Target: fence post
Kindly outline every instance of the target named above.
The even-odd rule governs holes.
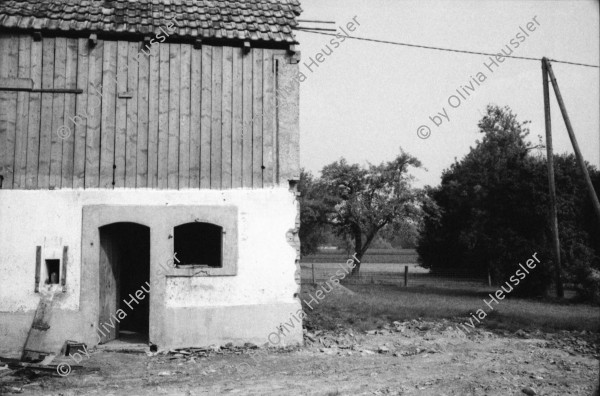
[[[408,275],[408,265],[405,265],[404,278],[404,286],[407,287]]]
[[[311,263],[312,273],[312,284],[315,285],[315,276],[314,263],[315,262]]]
[[[492,286],[491,275],[489,268],[488,271],[488,286],[492,287],[490,286]]]

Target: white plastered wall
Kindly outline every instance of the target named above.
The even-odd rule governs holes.
[[[238,210],[238,270],[236,276],[180,278],[166,278],[165,307],[213,307],[284,304],[300,307],[299,299],[293,295],[299,290],[295,279],[296,267],[296,250],[286,239],[286,233],[294,228],[298,209],[295,195],[285,188],[255,190],[244,189],[223,191],[201,190],[145,190],[141,189],[103,190],[0,190],[0,266],[2,273],[0,280],[0,314],[27,313],[33,314],[39,301],[39,294],[34,292],[35,280],[36,246],[42,246],[42,263],[62,251],[62,246],[69,246],[69,259],[66,278],[66,291],[54,307],[64,311],[80,311],[82,208],[87,205],[219,205],[236,206]],[[0,334],[9,327],[10,323],[0,323]],[[171,257],[171,252],[165,252],[164,257]]]

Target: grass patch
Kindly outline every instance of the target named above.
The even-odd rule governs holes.
[[[490,300],[486,293],[470,290],[441,289],[420,287],[404,288],[393,285],[347,285],[356,295],[341,294],[336,292],[326,293],[324,299],[312,304],[313,310],[304,304],[304,310],[308,316],[307,325],[315,328],[326,329],[334,329],[340,326],[363,330],[375,329],[396,320],[401,321],[419,318],[428,319],[451,319],[468,317],[479,309],[483,309],[488,315],[480,325],[491,329],[504,329],[514,331],[519,329],[552,331],[565,330],[584,330],[596,332],[600,331],[600,313],[597,307],[589,305],[550,301],[538,301],[514,298],[506,298],[497,304],[493,303],[493,311],[484,303],[483,299]],[[302,285],[302,299],[308,302],[311,298],[309,294],[315,295],[315,287],[310,285]]]

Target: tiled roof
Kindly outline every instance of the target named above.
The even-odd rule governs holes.
[[[116,33],[150,35],[156,33],[160,27],[169,24],[174,19],[179,25],[178,32],[173,35],[185,38],[224,39],[295,43],[292,29],[297,23],[295,19],[301,12],[299,0],[244,0],[226,1],[204,0],[0,0],[0,28],[21,29],[60,32],[83,32]]]

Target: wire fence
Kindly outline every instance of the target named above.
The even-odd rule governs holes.
[[[301,278],[303,284],[315,284],[327,281],[333,278],[339,278],[344,275],[343,283],[350,284],[392,284],[406,287],[423,286],[472,289],[473,287],[492,286],[489,277],[483,277],[467,276],[463,273],[447,273],[440,275],[430,273],[428,269],[423,268],[416,264],[362,263],[358,274],[354,276],[347,275],[344,269],[349,269],[344,260],[337,263],[325,263],[321,262],[301,263]]]

